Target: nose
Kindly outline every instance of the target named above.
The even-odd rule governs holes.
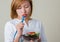
[[[26,10],[23,6],[22,11],[22,13],[26,13]]]

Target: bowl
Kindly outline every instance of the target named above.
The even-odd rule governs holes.
[[[35,40],[39,38],[39,33],[33,32],[29,32],[25,34],[24,33],[23,38],[26,40]]]

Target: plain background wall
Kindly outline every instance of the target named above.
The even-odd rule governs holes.
[[[33,13],[32,17],[38,20],[41,20],[43,24],[46,35],[48,42],[60,42],[60,0],[32,0],[35,2],[33,3],[34,7],[33,10],[34,8]],[[11,0],[0,0],[0,42],[4,42],[4,26],[6,22],[10,20],[10,15],[9,17],[10,13],[10,6]]]

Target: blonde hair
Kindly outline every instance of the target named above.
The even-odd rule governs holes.
[[[32,0],[13,0],[11,4],[11,14],[10,15],[12,19],[19,17],[18,16],[16,12],[16,9],[21,5],[23,1],[28,1],[30,3],[31,7],[31,12],[30,17],[32,13]]]

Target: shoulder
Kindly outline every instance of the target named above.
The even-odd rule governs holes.
[[[15,26],[11,23],[15,20],[9,20],[11,21],[7,21],[5,24],[5,25],[4,29],[8,31],[9,30],[10,31],[11,30],[15,30]]]
[[[11,20],[9,21],[8,21],[4,24],[7,25],[11,25],[13,23],[10,23],[14,21]]]
[[[11,25],[10,21],[9,21],[5,23],[5,26]]]
[[[36,19],[32,19],[32,22],[41,24],[41,21]]]
[[[16,21],[17,20],[13,19],[8,21],[4,24],[7,25],[15,25]]]
[[[5,27],[6,29],[8,28],[12,29],[10,28],[15,27],[13,23],[14,22],[16,21],[14,20],[10,20],[5,23]]]
[[[41,21],[36,19],[32,19],[32,22],[31,23],[38,27],[41,27],[42,26],[42,22]]]

